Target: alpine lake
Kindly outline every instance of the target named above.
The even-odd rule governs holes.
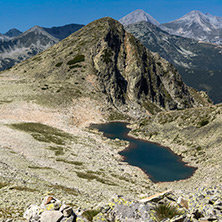
[[[169,149],[156,144],[151,143],[147,141],[138,139],[128,136],[130,130],[127,126],[127,123],[119,122],[111,122],[104,124],[95,124],[91,125],[91,127],[98,130],[103,133],[105,137],[112,139],[116,139],[125,140],[130,142],[129,147],[119,153],[124,159],[128,164],[138,167],[144,171],[149,177],[153,182],[165,182],[176,181],[186,179],[193,175],[196,169],[192,167],[187,166],[185,162],[182,161],[180,156],[179,156],[174,153]]]

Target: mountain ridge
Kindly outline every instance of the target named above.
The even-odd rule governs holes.
[[[126,110],[130,109],[129,113],[133,112],[130,107],[132,103],[133,106],[142,108],[152,113],[162,109],[171,110],[169,109],[186,108],[200,105],[203,103],[193,98],[190,88],[183,83],[181,78],[173,66],[156,54],[149,51],[132,35],[125,31],[122,25],[112,18],[107,17],[91,23],[41,54],[13,67],[8,71],[17,75],[26,76],[24,73],[29,73],[29,79],[35,76],[36,80],[53,82],[59,79],[65,81],[67,77],[74,80],[81,77],[84,79],[88,78],[87,71],[93,74],[94,83],[99,90],[99,95],[105,96],[108,103],[121,110]],[[86,91],[81,91],[82,95],[97,93],[87,81],[81,81],[83,87]],[[39,61],[36,65],[34,61]],[[37,76],[42,77],[38,80]],[[97,32],[93,31],[95,28]]]
[[[48,28],[44,28],[39,26],[35,26],[24,32],[18,35],[12,36],[14,37],[9,37],[4,35],[0,36],[1,41],[0,42],[0,70],[5,70],[22,61],[43,51],[67,36],[79,29],[83,27],[83,25],[71,24],[70,25]]]
[[[222,17],[219,17],[208,14],[210,13],[205,14],[201,12],[196,10],[197,11],[192,11],[186,14],[180,18],[173,21],[167,23],[161,24],[161,28],[171,34],[178,35],[184,37],[195,39],[200,41],[204,41],[218,44],[222,44]]]

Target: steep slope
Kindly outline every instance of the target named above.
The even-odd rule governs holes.
[[[222,18],[220,17],[213,16],[209,14],[203,14],[202,12],[198,11],[191,11],[191,12],[176,20],[168,23],[162,24],[161,27],[163,29],[171,34],[173,34],[181,36],[198,40],[208,42],[219,44],[222,44]]]
[[[159,25],[161,24],[150,15],[144,11],[140,9],[138,9],[134,11],[125,16],[118,21],[124,25],[124,26],[138,22],[143,21],[145,21],[158,26]]]
[[[10,37],[6,35],[2,35],[2,39],[0,36],[0,70],[4,70],[13,66],[13,65],[33,56],[43,51],[59,41],[82,27],[82,25],[71,24],[66,26],[49,28],[44,28],[36,26],[19,35],[14,37]],[[8,35],[14,35],[16,31],[11,30],[11,34]]]
[[[22,76],[27,79],[33,78],[37,81],[42,81],[48,85],[54,84],[58,80],[72,84],[77,81],[79,94],[84,97],[92,96],[98,100],[105,97],[107,102],[119,110],[133,113],[131,106],[137,107],[140,111],[142,107],[152,113],[162,109],[168,110],[182,108],[187,108],[201,105],[203,101],[195,100],[190,90],[182,81],[180,76],[172,65],[165,60],[147,50],[134,36],[126,32],[120,23],[110,18],[105,18],[91,23],[66,39],[43,53],[12,68],[9,72],[15,75]],[[63,94],[67,89],[63,89]]]
[[[10,37],[14,37],[18,36],[22,34],[22,32],[15,28],[11,29],[3,35]]]
[[[126,25],[126,30],[133,34],[137,38],[149,49],[154,52],[158,52],[161,56],[170,62],[175,65],[182,77],[186,84],[199,90],[207,91],[211,99],[216,103],[222,102],[222,87],[220,83],[222,80],[222,62],[221,64],[222,56],[222,48],[218,45],[201,42],[198,41],[169,34],[158,27],[152,24],[145,22],[141,22],[127,26]]]

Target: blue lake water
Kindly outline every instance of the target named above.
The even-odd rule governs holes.
[[[181,161],[181,157],[173,153],[170,149],[162,147],[158,145],[142,140],[133,138],[128,135],[130,129],[126,127],[128,123],[116,122],[110,122],[112,123],[100,124],[96,124],[91,127],[95,128],[104,133],[104,137],[105,136],[111,139],[117,138],[121,140],[126,140],[130,142],[130,145],[123,151],[119,153],[124,157],[124,161],[128,162],[131,165],[136,166],[142,169],[145,173],[149,175],[150,179],[154,182],[166,182],[178,180],[185,179],[189,177],[193,174],[196,169],[192,167],[188,167],[185,163]]]

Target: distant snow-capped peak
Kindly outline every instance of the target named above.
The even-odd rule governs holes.
[[[203,13],[195,10],[188,13],[182,17],[174,21],[167,23],[161,25],[160,28],[168,32],[168,33],[181,36],[194,39],[201,41],[209,42],[219,44],[221,44],[222,40],[221,38],[222,26],[222,17],[220,17],[214,16],[208,13],[206,14]]]
[[[144,11],[140,9],[138,9],[134,11],[120,19],[119,22],[123,24],[124,26],[135,23],[142,21],[145,21],[153,24],[157,26],[158,26],[161,24],[150,15]]]

